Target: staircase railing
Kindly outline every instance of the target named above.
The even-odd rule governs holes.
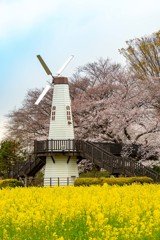
[[[40,170],[40,168],[44,166],[45,162],[45,160],[40,158],[36,158],[32,155],[27,161],[18,163],[13,167],[11,175],[12,178],[17,178],[22,176],[31,175],[32,171],[34,173],[36,173],[36,169],[39,170]]]
[[[34,160],[28,161],[26,163],[23,169],[24,174],[30,176],[31,174],[31,176],[36,174],[45,164],[45,159],[39,158],[35,158]]]
[[[64,151],[70,154],[71,152],[82,158],[88,159],[100,167],[105,169],[114,174],[118,173],[128,176],[147,176],[153,178],[155,182],[160,182],[160,174],[156,173],[151,169],[144,166],[140,163],[130,158],[118,157],[112,154],[99,146],[95,145],[94,143],[88,142],[81,140],[75,140],[53,140],[39,141],[35,141],[34,149],[34,153],[31,158],[27,161],[22,163],[15,166],[12,173],[12,177],[17,177],[23,175],[33,176],[38,171],[45,165],[45,159],[48,154],[53,154],[59,152],[59,153]]]
[[[133,176],[146,176],[151,177],[154,181],[159,182],[160,182],[160,174],[157,173],[151,169],[146,167],[140,163],[132,159],[128,158],[121,157],[117,157],[113,155],[105,150],[97,146],[90,142],[86,142],[81,140],[77,140],[76,144],[78,150],[83,157],[87,158],[100,167],[105,169],[111,172],[112,173],[118,172],[124,175]]]

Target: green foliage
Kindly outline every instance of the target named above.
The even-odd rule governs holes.
[[[107,171],[96,171],[92,170],[94,171],[90,171],[86,173],[82,173],[80,174],[80,178],[87,178],[98,177],[96,178],[103,177],[109,177],[110,175],[111,174]]]
[[[74,186],[86,186],[97,185],[101,185],[102,179],[98,178],[77,178],[74,183]]]
[[[133,71],[137,76],[144,80],[146,76],[159,77],[160,75],[160,62],[159,58],[160,50],[160,31],[159,31],[155,33],[154,32],[151,36],[147,36],[140,38],[133,39],[126,42],[127,46],[127,48],[123,48],[119,50],[121,54],[125,57],[129,65]]]
[[[18,162],[24,160],[25,156],[25,154],[22,150],[22,148],[20,142],[12,140],[5,140],[0,143],[0,175],[6,178],[7,177],[9,177],[9,174],[13,166]]]
[[[102,185],[106,183],[106,184],[111,185],[119,185],[121,186],[125,184],[127,185],[135,183],[153,183],[153,179],[148,177],[124,177],[120,178],[77,178],[75,181],[74,186],[85,186],[98,185]]]
[[[153,169],[155,172],[160,173],[160,166],[154,166]]]
[[[41,171],[39,171],[36,175],[36,179],[43,179],[44,177],[44,173]]]
[[[20,181],[19,181],[16,179],[7,179],[3,180],[0,180],[0,188],[11,188],[20,187],[24,187],[24,184]]]

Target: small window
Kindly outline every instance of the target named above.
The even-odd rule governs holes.
[[[55,120],[55,111],[53,111],[51,115],[51,119],[54,120]]]
[[[70,111],[67,111],[67,120],[71,120],[71,115]]]
[[[66,111],[67,117],[67,121],[71,121],[71,111],[69,110],[71,110],[70,106],[66,106]]]
[[[56,106],[54,106],[52,107],[51,120],[54,121],[55,119]]]

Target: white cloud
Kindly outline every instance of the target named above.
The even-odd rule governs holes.
[[[158,5],[160,5],[158,0],[135,0],[131,5],[130,1],[126,0],[117,1],[117,0],[108,1],[104,0],[97,1],[97,0],[62,0],[8,0],[0,0],[0,38],[5,39],[8,37],[25,33],[31,29],[36,25],[38,25],[54,15],[59,14],[60,18],[65,14],[71,17],[76,17],[77,15],[90,14],[99,15],[99,17],[104,14],[106,18],[110,16],[115,18],[118,14],[121,17],[125,16],[128,17],[134,16],[135,22],[137,16],[150,16],[150,14],[157,13],[158,9]]]
[[[0,38],[4,39],[5,38],[18,32],[21,33],[25,32],[34,27],[34,25],[41,23],[44,19],[48,17],[55,12],[58,7],[59,6],[58,1],[46,0],[20,0],[22,1],[17,0],[13,0],[11,1],[0,1]]]

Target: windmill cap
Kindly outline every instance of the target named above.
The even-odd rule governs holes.
[[[68,78],[64,77],[54,77],[54,84],[68,84]]]

